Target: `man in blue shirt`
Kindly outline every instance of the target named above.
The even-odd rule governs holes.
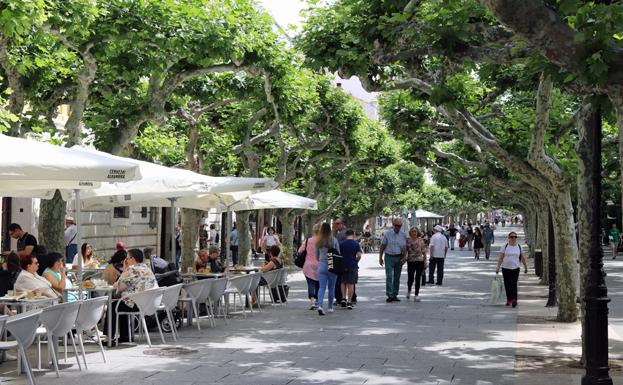
[[[486,259],[489,260],[491,251],[491,246],[494,242],[494,232],[489,223],[486,223],[484,227],[482,232],[484,244],[485,254]]]
[[[402,225],[402,220],[398,218],[394,219],[392,229],[386,231],[381,242],[379,257],[379,263],[381,266],[385,265],[386,279],[386,293],[387,297],[386,302],[400,302],[398,295],[402,265],[406,262],[407,256],[407,251],[406,246],[407,238],[405,233],[401,231]]]
[[[232,255],[232,259],[233,265],[237,265],[239,263],[238,250],[238,233],[235,222],[234,226],[232,231],[230,235],[230,248]]]
[[[345,240],[340,242],[340,249],[347,272],[341,275],[341,290],[343,297],[346,302],[346,306],[348,309],[352,309],[352,298],[355,285],[358,280],[358,263],[362,255],[362,251],[359,243],[354,239],[355,233],[351,228],[345,231]]]

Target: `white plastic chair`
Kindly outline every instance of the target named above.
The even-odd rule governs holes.
[[[78,352],[76,346],[74,336],[71,332],[75,324],[81,303],[82,302],[69,302],[48,307],[43,309],[40,316],[40,320],[45,329],[48,341],[48,352],[51,357],[57,377],[60,377],[58,366],[58,338],[64,337],[70,332],[74,352],[79,369],[82,370]]]
[[[207,294],[207,300],[208,310],[211,315],[211,322],[213,327],[216,327],[216,321],[215,307],[221,310],[226,323],[227,323],[227,315],[223,306],[218,306],[220,300],[223,296],[227,287],[228,282],[228,278],[222,278],[218,279],[211,279],[211,286],[209,291]]]
[[[145,317],[155,315],[157,326],[163,343],[166,343],[164,337],[157,314],[158,307],[161,305],[164,289],[162,288],[155,288],[130,294],[124,297],[134,302],[136,307],[138,308],[138,312],[119,312],[118,309],[121,300],[117,303],[116,330],[115,336],[119,336],[119,315],[127,315],[130,324],[129,328],[130,336],[131,336],[133,322],[130,322],[130,318],[138,316],[140,320],[140,330],[144,331],[147,342],[150,347],[152,346],[150,337],[146,322]]]
[[[177,341],[177,331],[173,315],[172,314],[172,310],[174,310],[179,300],[180,294],[183,284],[177,284],[172,286],[163,288],[164,290],[161,304],[158,308],[158,310],[164,310],[171,326],[171,330],[174,340]]]
[[[194,317],[196,321],[197,329],[200,330],[199,313],[198,308],[198,304],[203,302],[207,296],[209,289],[209,279],[205,279],[203,280],[198,280],[184,285],[183,288],[186,293],[186,297],[181,298],[179,302],[185,303],[190,302],[190,305],[193,312]],[[191,321],[190,316],[187,320]]]
[[[259,299],[259,295],[257,295],[259,284],[261,280],[262,276],[262,273],[257,272],[259,273],[250,274],[253,278],[249,289],[249,293],[256,293],[256,303],[260,312],[262,311],[261,308]],[[251,303],[250,309],[252,314],[253,312],[253,304]]]
[[[21,356],[21,361],[26,368],[26,374],[30,385],[36,385],[27,352],[28,347],[32,344],[35,338],[40,316],[42,311],[38,309],[10,317],[9,318],[6,323],[6,327],[17,343],[18,347],[18,356]],[[18,363],[18,371],[20,366]]]
[[[281,298],[281,291],[279,287],[282,287],[283,293],[285,297],[286,294],[285,289],[285,285],[287,281],[289,271],[285,268],[280,268],[282,269],[277,269],[281,272],[279,279],[277,290],[278,295],[280,298],[281,303],[285,306],[287,306],[287,298]]]
[[[97,326],[98,322],[102,318],[108,299],[107,297],[99,297],[83,301],[81,305],[76,319],[75,326],[76,332],[78,339],[84,363],[86,369],[88,369],[86,359],[83,338],[83,331],[93,331],[95,332],[100,351],[103,357],[104,362],[107,362],[106,357]]]
[[[278,269],[263,273],[262,272],[262,277],[266,280],[266,289],[268,289],[269,295],[271,300],[271,304],[273,307],[276,302],[271,289],[278,287],[280,281],[281,275],[281,269]],[[279,304],[281,305],[281,300],[279,290],[276,290],[278,298],[280,302]],[[265,296],[265,290],[264,292],[264,298]]]
[[[19,350],[19,346],[17,341],[0,341],[0,352],[4,352],[8,350]],[[0,317],[0,336],[4,336],[5,332],[6,324],[9,317],[10,316],[4,315]],[[18,375],[19,373],[19,364],[18,366]],[[18,351],[18,356],[20,355]]]
[[[229,279],[227,288],[225,291],[225,296],[234,295],[234,312],[236,312],[236,296],[238,296],[240,303],[242,307],[242,313],[245,319],[246,317],[245,301],[243,301],[243,295],[246,300],[250,292],[251,285],[253,282],[254,277],[251,275],[244,275],[240,276],[237,276]]]

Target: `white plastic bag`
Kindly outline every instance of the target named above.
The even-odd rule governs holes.
[[[497,304],[499,301],[502,295],[503,284],[499,274],[496,274],[491,283],[490,298],[490,303],[493,304]]]

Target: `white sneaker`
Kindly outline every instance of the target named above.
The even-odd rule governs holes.
[[[415,296],[415,302],[420,302],[420,300],[419,296]]]
[[[332,308],[330,308],[326,311],[329,313],[333,313],[334,311],[334,309]]]

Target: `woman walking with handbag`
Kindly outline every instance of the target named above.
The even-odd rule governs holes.
[[[508,236],[509,241],[506,245],[502,247],[496,269],[496,274],[498,274],[501,266],[502,270],[504,283],[507,299],[506,306],[517,307],[518,291],[518,281],[520,270],[520,263],[523,264],[526,274],[528,271],[526,260],[521,250],[521,246],[517,244],[517,234],[514,232],[510,232]]]
[[[409,237],[407,240],[407,250],[408,286],[408,291],[406,296],[406,300],[410,299],[411,290],[415,282],[415,302],[419,302],[419,292],[426,261],[426,252],[427,246],[422,236],[422,232],[416,227],[414,227],[409,230]]]
[[[317,302],[319,289],[318,270],[318,260],[316,256],[316,244],[320,225],[315,223],[312,230],[312,237],[307,238],[298,250],[299,253],[306,252],[303,268],[303,273],[307,281],[308,293],[308,297],[310,300],[310,310],[315,310],[319,307]]]
[[[317,269],[319,283],[318,300],[318,313],[320,316],[324,316],[323,303],[325,291],[328,289],[328,312],[333,313],[333,306],[335,287],[337,275],[329,271],[328,258],[329,251],[340,253],[340,249],[338,241],[332,234],[331,228],[328,223],[322,223],[318,235],[316,242],[316,257],[318,261],[318,271]]]

